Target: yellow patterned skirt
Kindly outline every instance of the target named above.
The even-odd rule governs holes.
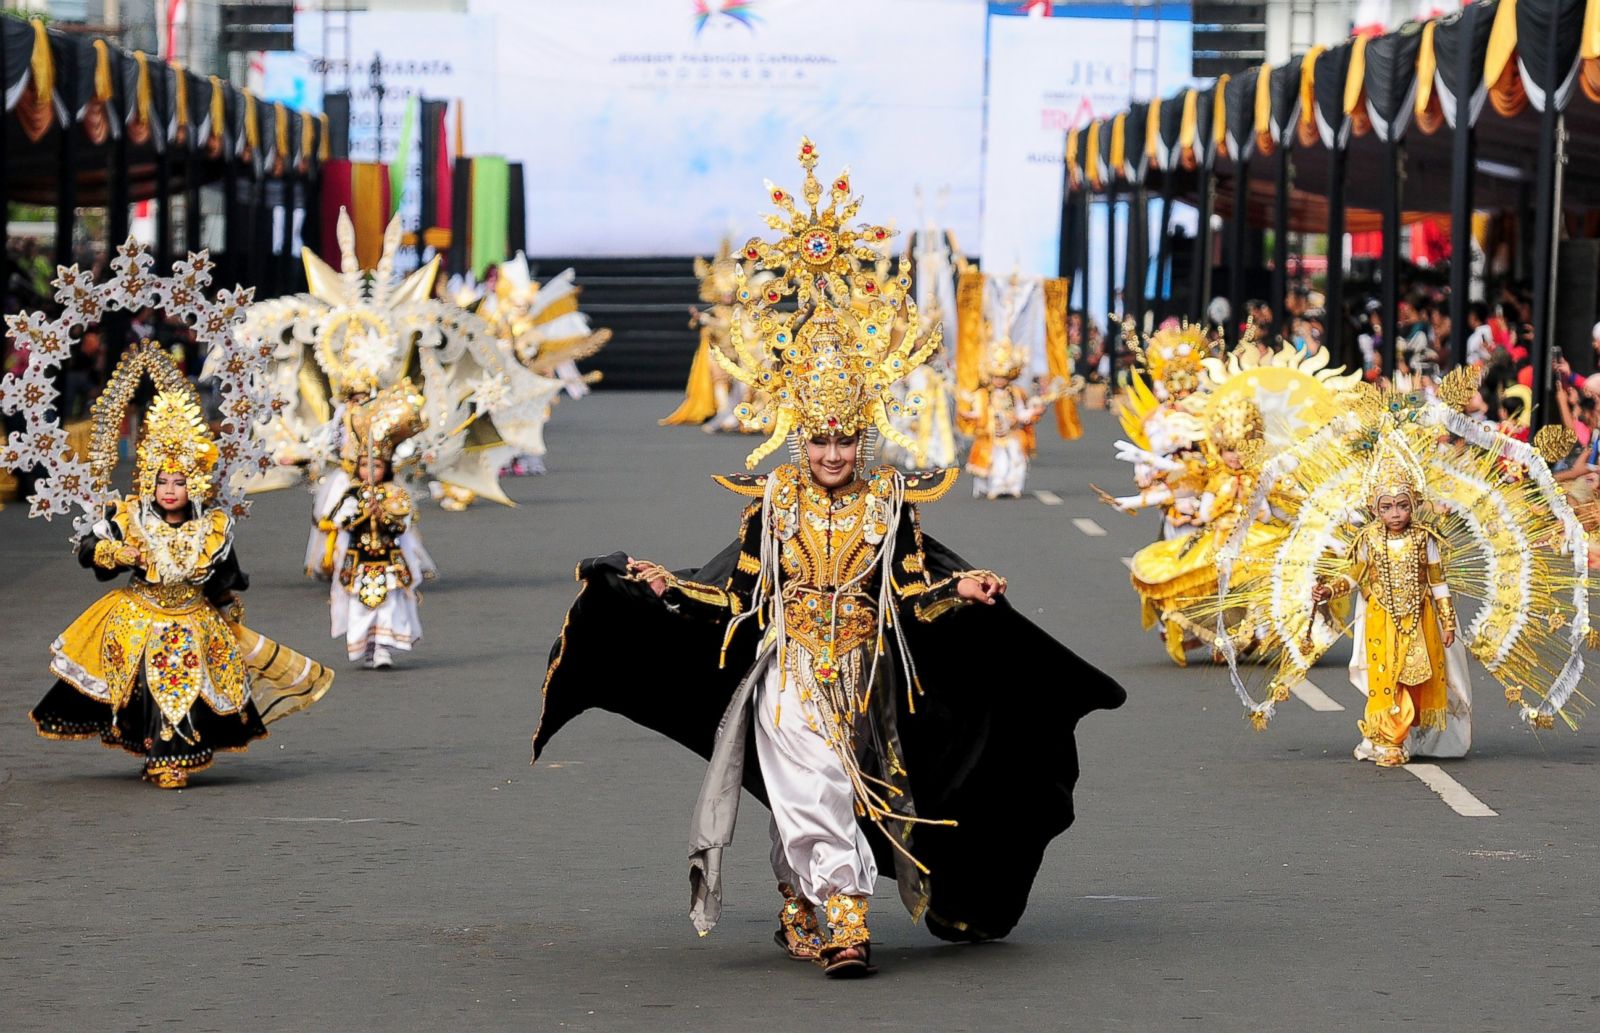
[[[141,672],[153,701],[170,724],[177,725],[200,697],[218,714],[236,714],[249,698],[248,680],[234,632],[195,586],[141,586],[113,589],[88,609],[53,642],[51,672],[84,694],[119,711],[127,704]]]

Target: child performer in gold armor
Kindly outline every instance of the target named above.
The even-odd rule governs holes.
[[[416,588],[424,575],[404,546],[416,514],[409,492],[394,480],[393,459],[395,447],[421,429],[421,397],[405,379],[356,411],[349,422],[347,459],[356,475],[353,483],[334,509],[332,519],[337,532],[330,602],[333,638],[345,638],[348,658],[374,670],[392,667],[394,650],[409,651],[422,635]]]

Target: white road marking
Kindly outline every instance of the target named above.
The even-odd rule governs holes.
[[[1043,504],[1051,506],[1061,505],[1063,501],[1060,496],[1051,491],[1042,489],[1034,492],[1036,496]]]
[[[1425,763],[1409,763],[1403,768],[1416,777],[1442,798],[1445,803],[1459,815],[1471,817],[1487,817],[1498,816],[1497,812],[1486,805],[1453,778],[1436,765]]]
[[[1086,518],[1074,518],[1072,522],[1076,528],[1087,536],[1098,537],[1107,535],[1105,529],[1092,519]]]
[[[1303,679],[1296,684],[1290,686],[1290,692],[1314,711],[1323,712],[1338,712],[1346,710],[1344,706],[1326,694],[1318,687],[1307,679]]]
[[[1133,557],[1121,557],[1121,561],[1125,567],[1131,570],[1133,566]]]

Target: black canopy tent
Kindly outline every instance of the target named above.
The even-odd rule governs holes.
[[[152,199],[156,204],[155,254],[163,268],[183,249],[198,250],[205,240],[200,218],[202,185],[220,183],[224,186],[222,248],[216,256],[225,278],[256,284],[264,296],[298,287],[301,273],[282,257],[290,250],[294,225],[317,226],[318,222],[295,214],[315,205],[315,188],[326,153],[326,119],[259,103],[250,94],[214,77],[203,77],[140,52],[123,52],[104,39],[71,35],[11,16],[0,17],[0,79],[5,85],[5,120],[0,165],[0,202],[18,201],[57,207],[58,257],[68,261],[77,207],[107,207],[106,242],[108,253],[128,237],[128,205]],[[175,215],[180,202],[184,211],[183,240],[175,240]],[[269,183],[278,212],[267,209]]]
[[[1150,104],[1145,137],[1130,137],[1121,115],[1069,133],[1063,253],[1071,253],[1088,227],[1071,213],[1087,210],[1088,199],[1148,185],[1195,206],[1201,214],[1187,304],[1165,305],[1162,287],[1168,281],[1166,232],[1157,256],[1155,312],[1182,311],[1198,319],[1211,295],[1211,211],[1227,219],[1230,263],[1237,270],[1249,227],[1276,230],[1271,298],[1281,313],[1287,288],[1287,231],[1325,233],[1336,242],[1349,230],[1382,230],[1384,245],[1381,272],[1385,326],[1396,325],[1400,226],[1430,213],[1451,216],[1453,255],[1469,254],[1471,214],[1476,209],[1535,210],[1528,265],[1533,283],[1534,358],[1540,403],[1548,401],[1557,212],[1600,208],[1600,163],[1563,161],[1567,139],[1600,139],[1600,0],[1501,0],[1474,4],[1446,18],[1411,24],[1385,35],[1314,48],[1280,66],[1264,66]],[[1328,280],[1329,348],[1348,361],[1351,342],[1342,338],[1343,282],[1334,274]],[[1451,263],[1453,325],[1465,326],[1467,263]],[[1144,165],[1101,161],[1102,153],[1130,154],[1130,148],[1144,151]],[[1063,269],[1082,276],[1089,260],[1085,238],[1081,258]],[[1242,279],[1234,272],[1227,285],[1237,312]],[[1341,269],[1338,253],[1330,257],[1330,272]],[[1127,313],[1142,319],[1146,307]]]

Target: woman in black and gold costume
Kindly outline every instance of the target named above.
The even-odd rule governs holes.
[[[127,578],[82,614],[52,643],[51,671],[59,680],[30,714],[40,735],[54,739],[96,739],[144,758],[144,778],[160,788],[183,788],[190,774],[210,765],[217,751],[241,750],[267,734],[264,723],[306,707],[325,693],[333,677],[324,667],[245,628],[238,594],[249,586],[234,548],[234,522],[228,510],[214,503],[219,454],[193,393],[175,369],[157,370],[159,390],[147,412],[137,453],[136,494],[111,503],[78,548],[78,559],[102,581]],[[95,410],[96,438],[111,437],[110,455],[131,384],[121,370]],[[136,385],[138,368],[161,365],[164,358],[155,346],[130,350]]]
[[[552,651],[535,757],[564,724],[590,706],[616,711],[678,740],[711,761],[691,825],[691,919],[704,935],[721,914],[723,855],[732,835],[742,785],[772,810],[772,861],[783,902],[776,939],[792,958],[817,961],[831,977],[871,972],[868,908],[879,866],[894,873],[904,905],[942,939],[979,940],[1005,936],[1019,920],[1047,843],[1070,824],[1077,766],[1072,729],[1086,712],[1122,705],[1124,690],[1009,607],[999,575],[972,567],[922,532],[917,506],[949,491],[957,471],[911,474],[870,464],[875,431],[916,452],[890,421],[904,407],[888,389],[938,348],[938,329],[920,339],[906,275],[881,284],[855,264],[889,236],[887,229],[845,227],[856,206],[842,176],[822,209],[812,144],[801,141],[805,211],[784,190],[772,190],[789,232],[772,244],[752,239],[742,254],[778,274],[757,292],[740,283],[739,301],[753,310],[761,341],[732,333],[733,356],[713,351],[722,368],[771,400],[760,412],[745,406],[740,417],[771,435],[749,458],[751,468],[789,437],[793,460],[769,473],[717,479],[747,499],[737,542],[699,570],[677,572],[618,553],[579,564],[582,590]],[[779,313],[775,304],[796,293],[798,310]],[[754,742],[757,764],[747,764],[747,742]]]

